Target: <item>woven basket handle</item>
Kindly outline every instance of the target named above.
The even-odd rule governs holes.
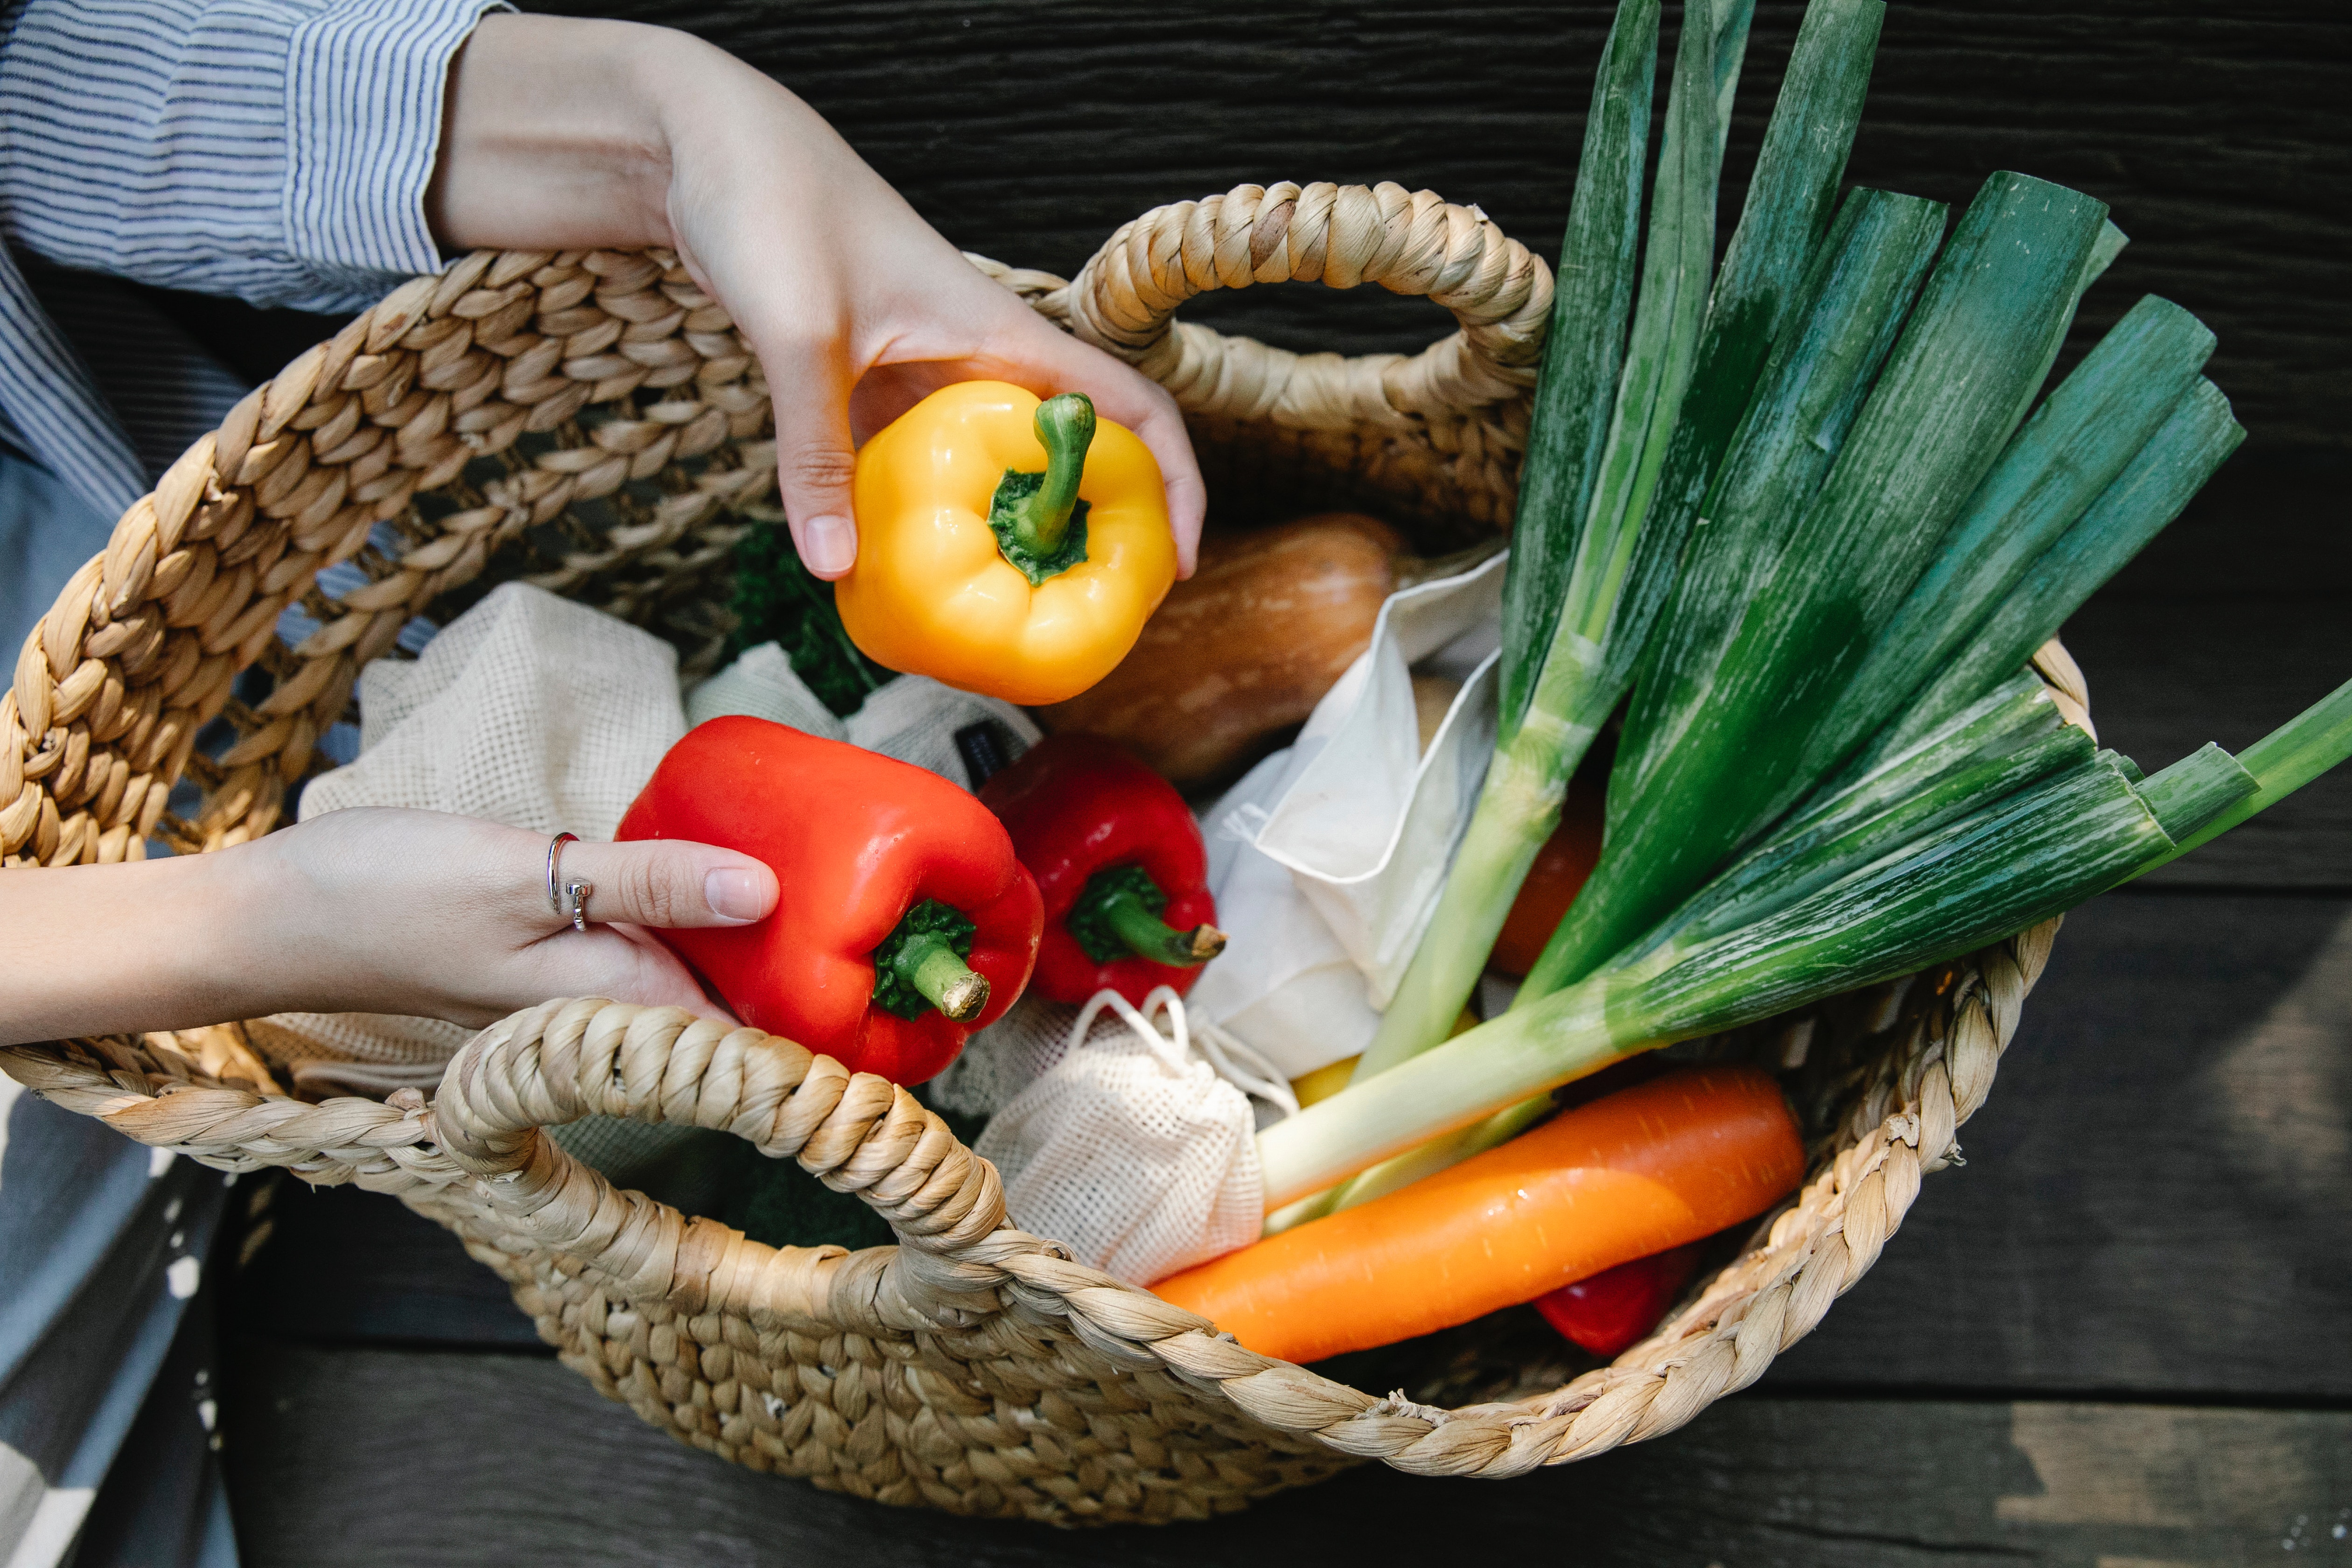
[[[515,1250],[551,1252],[581,1260],[636,1302],[664,1301],[685,1311],[732,1310],[761,1322],[799,1321],[901,1331],[961,1324],[996,1310],[1003,1273],[990,1260],[1009,1243],[1044,1251],[1046,1245],[1004,1226],[1004,1205],[998,1173],[901,1087],[759,1030],[696,1018],[683,1010],[584,999],[553,1001],[502,1019],[467,1043],[447,1067],[431,1114],[441,1148],[469,1172],[487,1218],[524,1244]],[[836,1190],[855,1192],[889,1221],[902,1246],[849,1253],[838,1247],[774,1248],[616,1185],[541,1135],[541,1129],[597,1114],[730,1131],[773,1158],[792,1158]]]
[[[1076,335],[1124,358],[1168,388],[1188,413],[1317,430],[1397,427],[1433,416],[1456,418],[1526,393],[1534,382],[1552,300],[1552,278],[1546,265],[1477,211],[1387,183],[1375,186],[1286,184],[1240,186],[1220,195],[1162,206],[1122,226],[1069,285],[1061,308]],[[1178,307],[1206,290],[1286,281],[1318,281],[1343,289],[1370,281],[1400,294],[1424,296],[1453,312],[1461,329],[1416,355],[1300,354],[1172,321]]]

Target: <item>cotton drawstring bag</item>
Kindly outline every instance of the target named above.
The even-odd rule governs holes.
[[[548,834],[570,830],[587,841],[608,841],[638,788],[686,728],[671,646],[613,616],[520,583],[507,583],[439,632],[414,661],[378,659],[365,666],[360,680],[361,753],[354,762],[310,781],[299,801],[301,821],[349,806],[400,806],[452,812]],[[257,1049],[305,1087],[379,1093],[407,1085],[428,1088],[473,1031],[442,1020],[363,1014],[283,1014],[248,1026]]]
[[[1148,994],[1141,1010],[1108,989],[1095,995],[1076,1014],[1061,1058],[995,1112],[973,1147],[1000,1170],[1010,1215],[1022,1228],[1062,1241],[1076,1259],[1141,1285],[1253,1241],[1263,1224],[1263,1189],[1250,1098],[1208,1060],[1195,1057],[1184,1002],[1165,985]],[[1121,1026],[1094,1030],[1106,1013]]]

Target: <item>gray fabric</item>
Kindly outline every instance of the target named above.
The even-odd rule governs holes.
[[[48,609],[71,575],[108,543],[114,519],[100,514],[56,477],[5,448],[0,448],[0,638],[5,638],[5,655],[12,670],[16,652],[36,622]]]
[[[16,1568],[235,1568],[237,1560],[209,1422],[215,1415],[210,1298],[203,1260],[226,1206],[223,1176],[184,1161],[169,1161],[96,1121],[48,1105],[0,1077],[0,1561]],[[0,447],[0,637],[11,655],[81,564],[105,546],[114,521],[44,468]],[[186,395],[155,400],[146,412],[227,407],[243,388],[165,324],[147,323],[144,361],[100,356],[120,375],[173,381]],[[69,291],[75,306],[101,310],[105,288],[95,281]],[[181,435],[166,421],[142,427],[144,450]]]

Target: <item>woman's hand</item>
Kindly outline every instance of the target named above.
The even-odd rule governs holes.
[[[1192,573],[1204,504],[1200,475],[1173,399],[1131,368],[1058,331],[970,266],[807,105],[760,72],[682,33],[624,23],[495,15],[483,20],[453,68],[440,163],[427,205],[437,234],[450,246],[543,249],[656,244],[675,247],[699,283],[724,305],[760,355],[776,415],[781,497],[802,558],[819,577],[840,577],[857,548],[850,499],[855,445],[940,384],[978,378],[1009,381],[1041,394],[1084,391],[1107,416],[1135,429],[1153,450],[1165,478],[1181,575]]]
[[[687,842],[567,843],[560,872],[592,882],[584,934],[551,908],[546,891],[546,837],[444,813],[368,808],[332,812],[252,843],[211,854],[129,864],[8,871],[0,913],[0,946],[8,971],[0,989],[0,1043],[184,1027],[287,1011],[388,1013],[437,1017],[476,1027],[552,996],[601,996],[730,1017],[647,929],[751,923],[772,910],[780,892],[772,869],[746,854]]]

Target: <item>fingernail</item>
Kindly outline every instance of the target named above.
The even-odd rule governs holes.
[[[803,552],[804,563],[814,574],[835,574],[846,572],[856,561],[856,537],[854,524],[847,519],[835,516],[821,516],[808,520],[803,530]]]
[[[764,879],[751,869],[727,868],[709,871],[706,877],[706,901],[713,913],[728,923],[750,923],[760,919],[764,912]]]

